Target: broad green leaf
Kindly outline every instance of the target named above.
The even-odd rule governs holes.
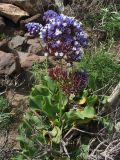
[[[59,107],[58,109],[57,105],[53,104],[52,105],[51,98],[50,96],[46,97],[43,97],[43,102],[44,100],[43,104],[42,109],[48,116],[49,117],[53,119],[54,119],[57,113],[59,113]]]
[[[58,144],[59,142],[60,144],[61,136],[62,133],[59,127],[55,126],[52,131],[49,132],[50,136],[51,134],[52,140],[53,142]]]
[[[41,142],[42,143],[46,143],[45,137],[42,132],[41,130],[38,134],[33,134],[32,136],[32,140],[35,141],[37,140]]]
[[[84,111],[81,111],[81,112],[85,119],[86,118],[94,118],[95,114],[95,109],[91,106],[86,106],[84,109]]]
[[[74,121],[80,119],[84,119],[84,116],[81,112],[81,111],[72,110],[72,111],[67,112],[66,115],[68,121]]]
[[[58,87],[55,81],[51,80],[52,79],[48,76],[44,76],[43,79],[43,84],[48,87],[50,91],[54,93],[57,92],[58,88]]]
[[[32,91],[31,95],[34,96],[40,95],[44,96],[48,96],[49,95],[49,91],[48,88],[41,85],[36,85],[32,90]]]
[[[35,96],[30,96],[30,98],[29,103],[31,108],[35,109],[42,110],[42,101],[43,97],[41,96],[37,96],[39,95]]]
[[[66,113],[66,116],[68,121],[83,120],[86,118],[88,119],[89,118],[94,118],[95,114],[95,112],[94,108],[90,106],[86,106],[83,111],[79,110],[80,109],[76,110],[73,110]]]
[[[61,101],[62,106],[61,106],[63,110],[64,110],[68,102],[68,98],[63,94],[62,95],[62,103]]]
[[[58,103],[62,110],[64,110],[68,102],[68,99],[66,95],[65,97],[65,95],[62,91],[58,90],[60,91],[55,95],[55,101]]]
[[[104,96],[102,101],[102,105],[103,103],[104,105],[108,103],[108,96]]]

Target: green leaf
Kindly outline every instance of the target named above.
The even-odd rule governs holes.
[[[87,145],[82,144],[80,149],[79,147],[76,153],[76,160],[87,160],[88,159],[89,151],[89,146],[90,148],[89,144]]]
[[[39,110],[42,110],[42,104],[43,96],[39,96],[41,95],[37,96],[39,95],[35,96],[30,96],[29,99],[30,97],[29,103],[31,108]]]
[[[61,106],[63,110],[64,110],[68,102],[68,99],[63,93],[62,98],[62,103],[61,101],[62,106]]]
[[[51,134],[52,140],[53,142],[57,144],[60,143],[61,137],[62,132],[61,131],[59,127],[55,126],[52,131],[49,132],[50,136]]]
[[[40,95],[44,96],[48,96],[49,94],[49,89],[48,88],[41,85],[36,85],[32,90],[32,91],[31,95],[34,96]]]
[[[58,109],[57,105],[53,104],[52,105],[51,96],[47,96],[49,97],[43,97],[43,104],[42,109],[50,118],[55,119],[56,114],[59,113],[59,107]]]
[[[63,92],[59,90],[58,94],[55,96],[55,100],[57,101],[60,106],[62,110],[64,110],[68,102],[68,98],[67,97]]]
[[[94,118],[95,114],[95,109],[91,106],[86,106],[84,109],[84,111],[82,111],[82,116],[83,114],[84,118]]]
[[[103,103],[104,105],[108,103],[108,96],[104,96],[102,101],[102,105]]]
[[[51,80],[52,79],[48,76],[44,76],[43,79],[43,85],[47,86],[51,92],[55,93],[56,91],[57,93],[58,88],[57,83],[55,81]]]
[[[91,106],[86,106],[83,111],[79,110],[73,110],[66,113],[67,120],[69,121],[73,121],[74,122],[76,120],[84,120],[85,118],[90,119],[95,117],[95,109]]]
[[[113,133],[114,125],[111,119],[107,116],[105,117],[98,117],[98,121],[104,125],[104,126],[107,130],[109,134],[112,134]]]
[[[25,142],[25,137],[21,136],[23,135],[18,135],[16,138],[16,140],[20,141]]]
[[[68,121],[74,121],[80,119],[84,119],[84,116],[81,112],[81,111],[72,110],[72,111],[67,112],[66,115]]]
[[[10,159],[13,160],[23,160],[24,158],[24,156],[22,155],[18,155],[21,153],[19,153],[15,155]]]
[[[46,142],[44,134],[43,134],[41,130],[38,134],[33,134],[32,136],[32,140],[35,141],[37,140],[42,143],[45,144]]]

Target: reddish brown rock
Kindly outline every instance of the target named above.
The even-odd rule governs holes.
[[[41,14],[37,14],[33,16],[24,20],[21,20],[20,23],[20,27],[24,29],[25,28],[25,24],[32,22],[40,22],[41,18]]]
[[[27,44],[33,45],[31,44],[39,43],[40,46],[40,38],[39,37],[37,38],[28,39]]]
[[[40,13],[40,14],[44,12],[44,7],[49,6],[50,8],[50,5],[55,5],[55,1],[53,0],[0,0],[1,2],[6,3],[10,3],[18,6],[23,9],[23,10],[27,12],[31,15],[36,15],[34,14]]]
[[[0,41],[0,50],[3,50],[4,51],[8,49],[8,40],[4,39]]]
[[[18,52],[20,62],[21,66],[21,68],[31,68],[31,66],[32,66],[34,62],[42,62],[47,58],[43,56],[40,56],[33,54],[28,53]]]
[[[40,54],[41,50],[41,49],[40,45],[36,43],[37,44],[30,45],[28,49],[28,52],[30,53],[37,54],[35,55]]]
[[[29,16],[29,14],[25,11],[24,11],[18,7],[14,5],[5,3],[0,3],[0,15],[4,16],[10,19],[15,23],[17,23],[22,17]]]
[[[15,54],[9,53],[5,53],[7,52],[0,51],[0,75],[5,74],[5,75],[9,75],[13,73],[16,69],[16,65],[17,67],[16,63],[16,59],[14,55]]]
[[[30,39],[28,39],[27,43],[29,46],[27,52],[38,55],[42,55],[42,46],[39,36],[38,38]]]

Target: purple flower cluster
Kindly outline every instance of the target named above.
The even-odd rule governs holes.
[[[42,27],[42,25],[38,23],[34,23],[32,22],[25,25],[26,29],[27,28],[31,35],[36,35],[34,36],[39,35],[41,27]]]
[[[71,73],[69,76],[69,77],[68,81],[64,81],[63,86],[62,84],[62,89],[67,95],[74,94],[78,93],[79,92],[84,90],[87,85],[88,77],[87,73],[84,71],[77,71],[79,72]]]
[[[48,11],[44,13],[43,20],[47,21],[45,26],[43,26],[38,23],[29,23],[25,26],[27,27],[30,34],[34,34],[35,35],[39,33],[41,38],[45,44],[45,56],[50,56],[48,55],[54,56],[58,58],[64,58],[68,62],[72,63],[72,62],[81,60],[83,54],[83,50],[82,48],[88,45],[88,37],[86,33],[83,30],[81,26],[81,23],[78,21],[73,17],[66,16],[62,14],[59,14],[51,10],[48,10]]]
[[[48,70],[49,71],[49,75],[52,79],[53,80],[59,81],[59,82],[66,81],[67,78],[68,80],[68,75],[67,71],[62,69],[61,67],[57,66]],[[63,81],[61,81],[61,80],[62,80]]]
[[[44,21],[49,22],[54,18],[58,16],[58,14],[52,10],[48,10],[48,11],[44,13],[43,20],[46,20]]]
[[[86,46],[88,43],[88,39],[87,35],[83,30],[80,23],[73,17],[69,17],[62,14],[60,14],[60,15],[55,12],[50,10],[50,11],[45,12],[44,17],[44,21],[45,19],[48,23],[45,26],[41,28],[40,35],[40,39],[41,37],[46,45],[46,51],[48,54],[49,55],[55,56],[60,58],[65,57],[68,62],[79,61],[81,58],[83,54],[83,50],[82,47]]]
[[[50,69],[49,70],[49,76],[53,79],[51,80],[55,80],[59,82],[60,86],[64,92],[65,94],[69,95],[74,93],[74,94],[78,93],[78,92],[83,90],[86,86],[87,85],[88,77],[87,73],[84,71],[79,71],[72,73],[68,73],[68,72],[64,70],[60,67],[57,66],[57,67]]]

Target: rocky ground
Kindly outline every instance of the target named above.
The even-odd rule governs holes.
[[[5,156],[4,160],[7,160],[12,151],[19,149],[19,144],[17,144],[16,139],[17,128],[19,124],[19,122],[22,117],[23,113],[27,108],[27,103],[26,98],[30,90],[32,83],[30,72],[29,72],[34,61],[35,62],[43,62],[45,59],[42,52],[42,48],[40,46],[40,41],[39,37],[35,38],[30,36],[26,31],[25,26],[26,23],[34,21],[37,22],[42,22],[42,18],[43,12],[49,8],[57,8],[55,4],[52,0],[0,0],[0,95],[5,95],[13,109],[12,110],[12,114],[14,114],[14,118],[13,123],[8,132],[0,133],[0,158]],[[116,49],[118,51],[118,58],[120,54],[119,49],[119,43],[111,48],[112,51],[116,53]],[[66,5],[66,11],[68,8]],[[73,14],[71,11],[71,15]]]

